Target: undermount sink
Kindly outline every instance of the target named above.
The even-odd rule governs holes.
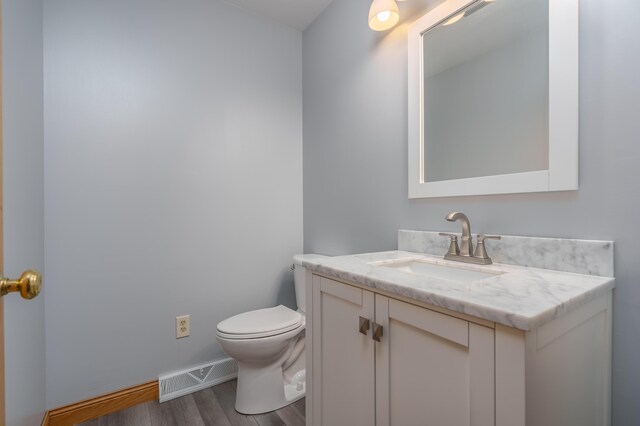
[[[391,268],[399,271],[406,272],[418,275],[422,275],[468,284],[472,282],[502,274],[502,272],[493,270],[489,271],[481,271],[476,269],[464,268],[459,268],[430,262],[423,260],[407,259],[392,262],[378,263],[375,265],[387,268]]]

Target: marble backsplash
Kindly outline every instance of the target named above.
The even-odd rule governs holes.
[[[501,240],[489,240],[485,242],[487,251],[494,263],[500,263],[605,277],[614,277],[614,243],[610,241],[584,240],[510,236],[501,236]],[[437,232],[423,231],[398,230],[398,250],[436,255],[445,255],[449,246],[449,238],[439,236]]]

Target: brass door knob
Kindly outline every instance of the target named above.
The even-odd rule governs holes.
[[[40,273],[34,270],[28,270],[23,273],[19,279],[13,280],[6,278],[0,278],[0,296],[3,296],[11,292],[19,292],[22,297],[26,299],[32,299],[40,293],[42,285],[42,278]]]

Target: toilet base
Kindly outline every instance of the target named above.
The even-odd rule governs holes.
[[[238,370],[237,387],[235,408],[239,413],[249,415],[260,414],[276,410],[292,403],[304,397],[306,391],[305,370],[303,369],[294,374],[292,382],[284,382],[283,372],[280,366],[276,365],[266,370],[263,366],[258,367],[246,364],[238,363]]]
[[[305,322],[303,316],[298,327],[279,334],[263,337],[235,338],[218,330],[217,335],[218,340],[225,352],[237,361],[238,371],[235,409],[240,413],[250,415],[270,412],[290,404],[304,397],[306,389],[305,378]]]

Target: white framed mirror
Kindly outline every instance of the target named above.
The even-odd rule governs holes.
[[[578,189],[578,0],[447,0],[413,23],[408,31],[409,198],[416,198],[574,190]]]

